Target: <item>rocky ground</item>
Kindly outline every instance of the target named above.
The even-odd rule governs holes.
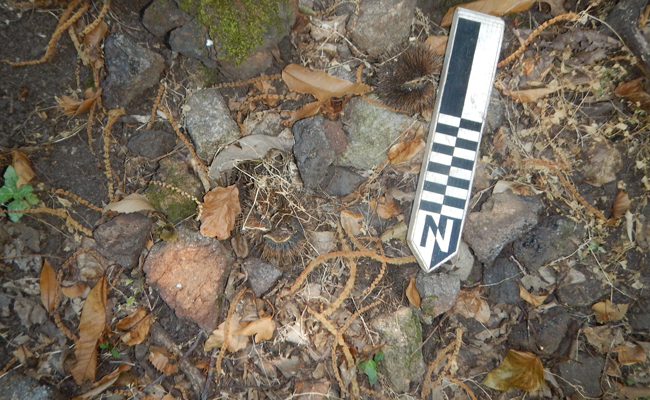
[[[119,398],[272,398],[650,398],[647,354],[650,350],[650,245],[648,95],[643,85],[649,74],[646,1],[507,3],[520,12],[505,16],[506,35],[483,137],[459,256],[432,274],[422,272],[405,241],[431,114],[434,70],[414,97],[405,97],[381,80],[385,73],[412,75],[400,55],[410,46],[424,50],[426,65],[444,53],[449,4],[416,0],[262,2],[258,10],[274,9],[276,21],[259,36],[254,53],[239,64],[225,32],[209,33],[204,18],[170,0],[138,1],[71,1],[1,2],[0,91],[0,163],[4,176],[1,194],[0,399]],[[498,14],[500,2],[483,1],[483,11]],[[506,60],[531,35],[524,51]]]

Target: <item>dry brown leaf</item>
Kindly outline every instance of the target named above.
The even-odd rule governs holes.
[[[519,90],[513,91],[505,89],[502,89],[502,92],[506,95],[510,96],[514,100],[522,102],[522,103],[536,101],[545,96],[560,90],[563,86],[557,86],[553,87]]]
[[[85,393],[79,396],[72,399],[73,400],[89,400],[102,393],[116,382],[122,373],[130,370],[131,366],[127,364],[122,364],[113,371],[104,377],[94,384],[92,389]]]
[[[84,94],[84,100],[73,98],[66,95],[62,95],[56,99],[60,107],[64,113],[69,116],[77,116],[89,110],[93,104],[98,99],[101,94],[102,89],[87,88]]]
[[[78,281],[69,286],[62,286],[61,288],[62,292],[66,297],[70,298],[83,296],[85,294],[89,287],[87,283],[80,281]]]
[[[618,360],[621,365],[631,365],[637,363],[644,364],[646,361],[646,354],[643,347],[636,343],[626,342],[611,350],[618,353]]]
[[[417,136],[414,140],[406,142],[401,142],[394,145],[390,148],[387,154],[389,161],[393,164],[398,164],[404,162],[410,161],[412,159],[425,148],[425,143],[422,137]]]
[[[106,36],[108,32],[108,28],[107,22],[101,21],[99,25],[94,29],[84,36],[83,41],[84,45],[91,47],[98,47],[103,40]]]
[[[492,15],[499,16],[528,10],[535,2],[531,0],[479,0],[470,3],[466,3],[451,7],[449,9],[442,19],[441,26],[450,26],[452,21],[455,9],[459,7]]]
[[[113,211],[119,213],[131,213],[140,211],[145,210],[151,211],[155,211],[155,209],[150,203],[146,195],[136,193],[132,193],[119,201],[110,203],[104,207],[103,211]]]
[[[392,200],[386,203],[385,197],[380,197],[379,201],[371,200],[370,203],[370,208],[377,213],[378,216],[383,219],[389,219],[398,215],[402,213],[399,207],[396,202]]]
[[[527,302],[535,307],[542,305],[548,296],[548,294],[544,295],[534,295],[527,291],[522,285],[518,283],[520,292],[520,297]]]
[[[614,92],[618,96],[623,97],[632,102],[639,103],[640,107],[647,112],[650,112],[650,95],[644,90],[643,85],[643,78],[636,78],[634,80],[622,83],[618,85]]]
[[[406,289],[406,296],[410,303],[412,305],[418,308],[421,306],[421,297],[415,285],[415,283],[416,279],[412,277],[410,280],[409,284]]]
[[[76,360],[70,370],[77,384],[81,384],[84,380],[94,381],[97,364],[97,346],[105,330],[106,321],[107,282],[105,276],[102,276],[89,293],[85,301],[82,311],[79,324],[79,337],[76,342],[75,351]]]
[[[41,301],[48,313],[52,313],[58,306],[56,303],[56,296],[59,286],[55,273],[49,262],[45,260],[41,271],[39,284],[40,288]]]
[[[249,341],[247,336],[235,332],[243,328],[245,326],[240,326],[239,320],[240,320],[239,316],[234,315],[229,326],[229,330],[230,338],[228,346],[228,351],[235,352],[246,347]],[[204,350],[207,351],[217,347],[222,347],[224,342],[225,336],[224,334],[225,330],[226,321],[225,321],[219,325],[218,329],[214,330],[204,344]]]
[[[616,305],[612,303],[608,298],[606,301],[597,303],[592,306],[592,310],[594,311],[596,320],[600,323],[612,321],[617,321],[623,318],[625,315],[630,304],[620,304]]]
[[[441,55],[445,55],[448,40],[448,36],[442,35],[433,35],[428,37],[425,41],[425,46],[427,46],[436,54]]]
[[[56,98],[56,100],[60,108],[62,109],[63,113],[69,116],[74,116],[80,105],[81,105],[82,101],[71,97],[66,95],[61,95],[60,97]]]
[[[323,102],[332,97],[342,97],[348,94],[361,94],[370,91],[370,87],[362,83],[355,83],[332,76],[323,71],[313,71],[306,67],[296,64],[288,64],[282,72],[282,78],[291,91],[306,94],[313,94],[319,101]]]
[[[488,302],[480,297],[480,288],[478,287],[468,290],[461,290],[451,311],[451,312],[460,314],[467,318],[472,318],[484,324],[488,323],[491,313]]]
[[[608,222],[608,225],[613,225],[629,210],[631,205],[631,201],[628,194],[626,190],[620,189],[615,199],[614,199],[612,211],[613,212],[612,216]]]
[[[39,363],[35,356],[33,352],[23,344],[19,345],[12,353],[19,361],[21,365],[26,366],[30,363],[34,362],[35,363]]]
[[[266,316],[251,322],[243,328],[234,333],[247,336],[255,335],[255,344],[262,340],[270,340],[273,336],[274,330],[275,332],[276,325],[271,316]]]
[[[351,235],[356,236],[361,232],[362,223],[363,219],[363,214],[355,213],[349,210],[342,210],[340,214],[341,222],[344,231],[349,232]]]
[[[301,119],[310,117],[317,114],[320,110],[324,103],[321,101],[316,101],[305,104],[297,110],[291,111],[289,118],[282,121],[283,125],[290,127],[297,121]]]
[[[523,352],[510,349],[501,364],[496,368],[489,372],[485,378],[481,383],[496,390],[506,391],[513,387],[528,391],[536,390],[542,387],[545,383],[544,374],[544,370],[541,362],[535,354],[528,352]]]
[[[148,334],[151,323],[151,315],[147,313],[144,307],[142,307],[135,312],[119,321],[116,325],[116,329],[122,330],[127,332],[120,337],[122,341],[129,346],[141,343],[143,342]]]
[[[167,351],[161,347],[151,346],[151,351],[149,355],[149,360],[154,367],[159,371],[163,373],[168,376],[176,372],[177,370],[177,364],[170,361],[170,357]]]
[[[606,324],[602,326],[586,327],[583,330],[589,344],[591,344],[600,354],[607,354],[612,347],[615,347],[624,341],[620,329],[614,329]]]
[[[204,198],[203,208],[200,231],[202,235],[209,237],[215,237],[219,240],[227,239],[235,225],[236,219],[241,212],[241,208],[239,200],[239,192],[237,186],[234,185],[226,187],[217,187],[206,194]]]
[[[18,189],[23,185],[28,183],[36,175],[31,167],[28,157],[24,153],[17,151],[12,151],[12,164],[19,178],[16,185]]]

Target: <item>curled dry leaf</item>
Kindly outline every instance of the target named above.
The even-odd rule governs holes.
[[[395,201],[391,200],[390,202],[386,202],[385,197],[380,197],[379,201],[373,200],[370,201],[370,208],[377,213],[378,216],[383,219],[389,219],[398,215],[402,213],[399,207]]]
[[[237,217],[241,212],[238,188],[234,185],[226,187],[217,187],[205,195],[203,206],[203,212],[201,216],[201,224],[200,231],[202,235],[209,237],[215,237],[220,240],[226,239],[230,237],[230,232],[234,227]]]
[[[625,315],[630,304],[613,304],[608,298],[606,301],[597,303],[592,306],[592,310],[594,311],[596,320],[600,323],[612,321],[617,321],[623,318]]]
[[[313,71],[306,67],[296,64],[288,64],[282,72],[282,78],[287,85],[292,91],[305,94],[313,94],[319,101],[323,102],[332,97],[342,97],[348,94],[362,94],[370,91],[370,87],[362,83],[355,83],[332,76],[323,71]]]
[[[121,200],[116,202],[109,203],[103,210],[104,212],[108,211],[112,211],[120,213],[131,213],[140,211],[145,210],[151,211],[155,211],[155,209],[150,203],[147,197],[142,194],[134,193],[127,196]]]
[[[410,161],[418,154],[423,151],[425,147],[425,143],[422,137],[418,135],[411,141],[397,143],[390,148],[387,154],[389,161],[393,164],[397,164]]]
[[[561,89],[563,87],[558,85],[552,86],[552,85],[546,88],[537,88],[533,89],[517,90],[513,91],[506,89],[502,89],[502,91],[505,95],[510,96],[513,100],[518,101],[524,103],[529,102],[536,101],[542,98],[547,95],[555,92]]]
[[[45,260],[41,271],[39,284],[42,304],[43,304],[48,313],[52,313],[58,306],[56,303],[56,294],[59,289],[59,285],[54,271],[49,262]]]
[[[247,336],[255,335],[255,344],[262,340],[270,340],[273,336],[274,330],[275,332],[276,325],[271,316],[266,316],[251,322],[240,330],[234,333]]]
[[[608,225],[614,225],[621,217],[625,215],[628,210],[629,210],[631,205],[631,201],[628,194],[626,190],[620,189],[614,201],[612,211],[612,216],[608,222]]]
[[[421,297],[415,285],[416,278],[411,278],[409,284],[406,289],[406,296],[409,301],[410,304],[418,308],[421,306]]]
[[[310,117],[317,114],[321,109],[324,103],[321,101],[316,101],[305,104],[297,110],[291,111],[288,119],[283,120],[282,123],[284,126],[291,127],[297,121],[301,119]]]
[[[643,85],[643,78],[637,78],[627,82],[622,83],[618,85],[614,92],[618,96],[623,97],[632,102],[640,104],[641,108],[647,112],[650,112],[650,95],[644,90]]]
[[[107,282],[105,276],[102,276],[89,293],[85,301],[82,311],[79,324],[79,337],[76,341],[75,352],[76,361],[72,366],[70,371],[78,385],[85,380],[94,381],[96,372],[97,362],[97,346],[105,330],[106,321]]]
[[[240,326],[240,318],[236,315],[234,315],[228,329],[230,337],[228,345],[228,350],[231,352],[235,352],[244,348],[245,348],[248,343],[248,337],[244,335],[236,333],[235,332],[244,327],[245,323]],[[225,333],[226,321],[225,321],[219,325],[218,329],[214,330],[204,344],[204,350],[207,351],[217,347],[222,347],[225,339]]]
[[[441,27],[450,26],[452,21],[455,9],[459,7],[496,16],[525,11],[529,9],[535,2],[531,0],[479,0],[473,2],[461,4],[450,8],[444,16],[441,23]]]
[[[89,288],[88,284],[82,281],[78,281],[68,286],[62,286],[61,288],[62,292],[66,297],[70,298],[83,296]]]
[[[636,343],[626,342],[613,349],[613,352],[618,352],[618,360],[621,365],[631,365],[637,363],[644,364],[646,361],[646,354],[644,348],[640,345]]]
[[[100,44],[106,36],[108,32],[108,26],[106,22],[102,21],[97,26],[97,27],[84,36],[83,41],[84,45],[88,47],[99,47]]]
[[[144,307],[142,307],[135,312],[119,321],[116,325],[116,329],[122,330],[127,332],[120,337],[122,341],[129,346],[142,343],[148,334],[151,323],[151,315],[147,313]]]
[[[623,336],[620,329],[614,329],[611,327],[603,324],[602,326],[586,327],[582,330],[589,344],[593,346],[600,354],[607,354],[612,346],[613,348],[623,342]]]
[[[113,371],[104,377],[94,384],[92,389],[85,393],[79,396],[72,399],[73,400],[88,400],[94,398],[102,393],[116,382],[122,373],[129,371],[131,368],[131,366],[127,364],[122,364]]]
[[[445,55],[448,40],[448,36],[442,35],[433,35],[428,37],[425,41],[425,45],[429,47],[435,54],[441,55]]]
[[[166,375],[171,375],[177,371],[177,364],[172,362],[168,353],[164,348],[153,346],[151,346],[151,351],[149,355],[149,360],[152,364],[158,371],[162,372]]]
[[[26,184],[34,178],[35,174],[30,164],[28,157],[24,153],[17,151],[12,151],[12,164],[18,176],[18,180],[15,187],[19,188],[23,185]]]
[[[472,318],[484,324],[488,323],[491,313],[488,302],[480,297],[480,287],[475,287],[477,288],[466,290],[461,290],[451,311],[451,312],[460,314],[467,318]]]
[[[534,306],[535,307],[542,305],[548,296],[548,294],[544,295],[534,295],[527,291],[522,285],[518,283],[520,292],[520,297],[528,303]]]
[[[62,95],[56,99],[59,106],[66,115],[71,116],[78,116],[89,110],[99,97],[101,95],[102,89],[88,88],[84,93],[84,100],[77,99],[66,95]]]
[[[340,214],[341,224],[344,230],[345,231],[354,236],[357,236],[361,231],[362,224],[363,218],[363,214],[355,213],[349,210],[342,210]]]
[[[544,374],[544,370],[541,362],[535,354],[528,352],[523,352],[510,349],[503,361],[498,367],[489,372],[485,378],[481,383],[496,390],[506,391],[513,387],[528,391],[536,390],[542,387],[545,383]]]

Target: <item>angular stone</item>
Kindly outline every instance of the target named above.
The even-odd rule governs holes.
[[[361,170],[369,170],[382,163],[387,158],[387,151],[404,130],[413,123],[413,119],[403,114],[393,112],[382,107],[371,104],[359,97],[355,97],[345,104],[343,118],[344,128],[347,132],[348,145],[345,151],[335,160],[334,165],[351,167]]]
[[[53,386],[46,384],[41,384],[37,379],[22,374],[16,371],[10,371],[0,379],[0,399],[5,400],[21,399],[40,400],[62,400],[68,398],[61,393]]]
[[[304,186],[311,189],[315,189],[321,186],[326,176],[324,173],[334,160],[342,151],[346,144],[340,145],[341,142],[345,143],[345,134],[339,125],[331,121],[326,121],[322,115],[318,115],[297,121],[293,126],[292,130],[295,140],[295,144],[293,149],[297,164]]]
[[[141,100],[141,95],[148,89],[159,83],[159,78],[165,67],[165,63],[162,56],[134,43],[123,34],[111,34],[105,39],[104,46],[105,62],[108,75],[101,85],[103,89],[102,99],[105,107],[109,109],[122,107],[126,108],[133,100]]]
[[[404,307],[389,315],[383,315],[371,321],[371,325],[379,334],[385,346],[383,348],[384,358],[378,365],[378,369],[387,377],[392,388],[397,392],[405,392],[409,390],[410,382],[419,382],[425,371],[425,366],[420,346],[422,341],[422,329],[416,313],[409,307]]]
[[[323,188],[329,195],[342,197],[350,194],[359,187],[359,185],[367,179],[346,167],[336,167],[330,166],[328,173],[329,183]]]
[[[127,148],[132,152],[138,155],[151,159],[155,159],[164,155],[170,152],[174,149],[178,138],[175,134],[163,131],[145,129],[137,133],[130,138],[127,144]]]
[[[208,332],[215,330],[219,312],[218,302],[232,261],[225,249],[217,239],[205,237],[192,227],[181,225],[178,229],[178,238],[172,242],[160,242],[153,246],[144,264],[143,270],[146,274],[146,282],[157,290],[163,299],[175,312],[178,318],[190,318]]]
[[[359,2],[358,15],[356,19],[351,18],[348,27],[349,35],[357,46],[367,51],[369,55],[376,56],[397,45],[406,41],[410,33],[411,25],[415,10],[416,0],[363,0]]]
[[[560,302],[570,307],[590,307],[609,292],[608,288],[604,286],[602,282],[590,268],[584,265],[576,265],[572,267],[565,266],[561,268],[557,281],[558,285],[556,293]]]
[[[172,50],[181,54],[186,57],[196,59],[202,62],[207,68],[217,68],[218,64],[211,56],[211,54],[206,46],[206,42],[208,38],[207,30],[194,20],[170,32],[168,41]]]
[[[632,304],[627,313],[627,318],[630,324],[635,330],[639,330],[650,331],[650,300],[647,296],[641,298],[637,301]]]
[[[153,225],[149,218],[140,213],[131,213],[127,214],[121,214],[109,221],[101,225],[95,229],[93,236],[97,244],[97,251],[105,257],[115,262],[126,269],[130,269],[137,265],[139,257],[148,239]]]
[[[590,356],[582,352],[578,352],[578,360],[574,361],[569,361],[558,365],[557,370],[558,375],[563,378],[557,382],[562,386],[566,398],[570,398],[577,386],[583,388],[580,391],[582,395],[588,398],[597,398],[601,396],[602,390],[600,386],[601,379],[601,375],[605,363],[603,358]]]
[[[463,231],[463,238],[472,249],[479,260],[487,266],[491,265],[494,260],[499,254],[504,246],[528,231],[538,223],[538,215],[542,208],[542,202],[535,196],[519,196],[509,191],[493,194],[483,205],[480,212],[473,212],[469,214]]]
[[[483,283],[489,286],[489,299],[495,303],[502,303],[515,304],[520,300],[519,291],[517,280],[520,276],[521,272],[515,262],[505,258],[498,258],[492,266],[484,269],[483,278]]]
[[[440,274],[436,273],[428,274],[421,270],[416,277],[416,287],[422,299],[421,309],[423,317],[423,321],[427,324],[431,324],[434,318],[450,310],[455,303],[460,289],[460,280],[456,277],[445,274]]]
[[[189,22],[192,18],[184,11],[179,9],[173,1],[169,0],[155,0],[144,10],[142,23],[146,29],[154,35],[159,37],[163,36],[172,29],[179,27]]]
[[[282,275],[282,271],[273,265],[262,260],[252,257],[245,260],[243,267],[247,274],[249,283],[256,297],[260,298],[274,286]]]
[[[226,102],[217,89],[205,89],[190,95],[186,104],[187,109],[185,120],[185,125],[196,147],[197,155],[206,162],[210,163],[214,157],[218,149],[238,139],[241,135],[238,126],[232,118]]]
[[[571,318],[565,308],[557,306],[550,309],[546,312],[535,317],[530,316],[529,321],[525,321],[513,327],[508,339],[509,348],[528,351],[543,355],[549,355],[554,353],[558,348],[568,328]]]

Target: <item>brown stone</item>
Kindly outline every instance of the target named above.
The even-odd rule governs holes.
[[[175,312],[179,318],[188,318],[194,321],[208,332],[215,330],[219,311],[216,305],[218,298],[222,291],[232,259],[218,240],[202,236],[197,230],[182,225],[178,230],[178,239],[172,242],[162,242],[155,244],[145,262],[143,267],[147,283],[156,289],[164,300]]]

